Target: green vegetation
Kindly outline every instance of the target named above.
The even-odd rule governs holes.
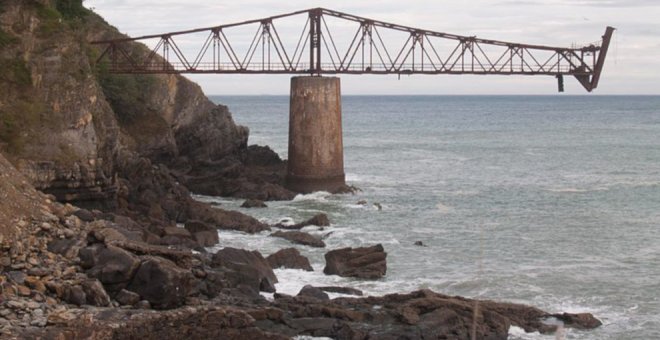
[[[56,8],[65,20],[70,20],[85,17],[89,12],[82,4],[84,0],[56,0],[55,3]]]
[[[129,123],[149,111],[146,101],[145,93],[149,93],[151,88],[155,82],[154,76],[148,75],[130,75],[110,74],[105,71],[102,64],[98,66],[98,77],[105,96],[121,123]]]
[[[0,28],[0,48],[3,48],[10,45],[15,43],[18,42],[18,38],[9,33],[5,32],[4,30]]]
[[[27,86],[32,84],[31,73],[29,68],[27,64],[21,59],[0,59],[0,69],[4,71],[0,73],[0,81],[2,81],[17,85]]]
[[[19,101],[5,109],[0,111],[0,143],[5,144],[9,153],[16,155],[21,153],[27,143],[31,140],[30,133],[34,128],[40,124],[41,118],[41,114],[45,109],[43,104],[39,102]]]

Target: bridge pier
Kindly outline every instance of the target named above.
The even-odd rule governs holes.
[[[336,191],[345,185],[345,178],[343,160],[343,154],[340,81],[338,77],[301,76],[291,78],[289,131],[288,162],[286,185],[290,190],[306,193],[317,191]]]

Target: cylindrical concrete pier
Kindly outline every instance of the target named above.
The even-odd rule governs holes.
[[[288,159],[287,187],[294,191],[307,193],[315,191],[327,191],[332,192],[337,190],[345,185],[345,179],[343,157],[340,79],[336,77],[303,76],[291,78]]]

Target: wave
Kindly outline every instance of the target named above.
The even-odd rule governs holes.
[[[293,200],[294,202],[305,201],[318,201],[323,202],[327,201],[327,197],[331,196],[331,193],[324,191],[318,191],[308,194],[299,194],[295,196]]]

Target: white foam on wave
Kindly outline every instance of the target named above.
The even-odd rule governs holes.
[[[516,326],[510,326],[508,333],[508,339],[513,340],[525,340],[550,339],[554,339],[556,336],[548,335],[543,335],[538,332],[527,333],[524,329]]]
[[[295,196],[293,200],[294,202],[301,201],[320,201],[324,202],[327,201],[327,197],[331,195],[329,192],[323,191],[318,191],[308,194],[299,194]]]

